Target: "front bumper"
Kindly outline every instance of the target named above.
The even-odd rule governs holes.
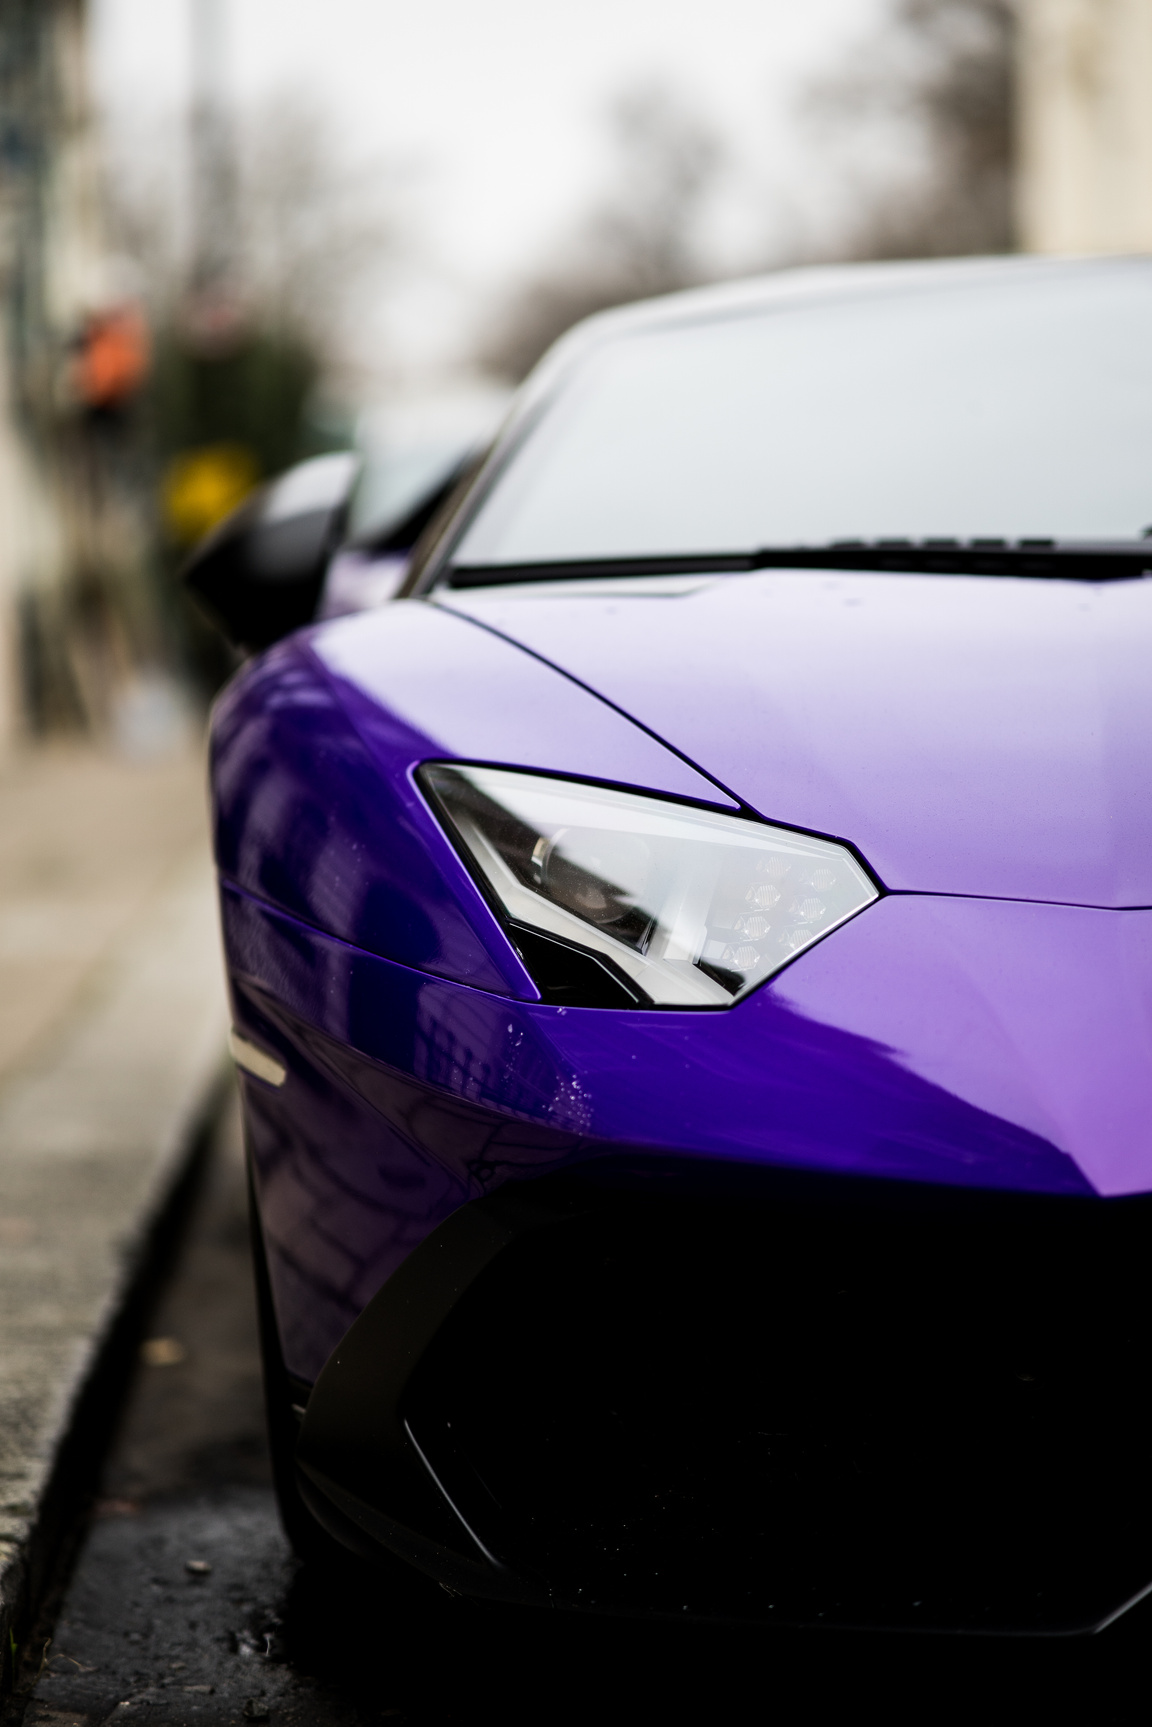
[[[674,1164],[613,1162],[510,1187],[456,1211],[393,1275],[334,1352],[310,1397],[297,1451],[303,1490],[315,1514],[348,1545],[396,1552],[454,1590],[569,1609],[739,1621],[1045,1635],[1100,1630],[1152,1587],[1152,1487],[1146,1457],[1152,1398],[1147,1271],[1152,1202],[966,1193],[906,1184],[817,1179]]]
[[[1151,913],[888,896],[736,1008],[719,1014],[566,1011],[431,977],[339,942],[225,884],[222,901],[237,1027],[287,1070],[280,1089],[245,1078],[245,1113],[277,1315],[289,1370],[314,1385],[300,1437],[301,1487],[317,1515],[352,1546],[398,1552],[456,1590],[576,1608],[727,1619],[1052,1635],[1100,1629],[1152,1583],[1152,1519],[1144,1451],[1149,1420],[1146,1274],[1152,1158],[1152,1068],[1148,1061]]]

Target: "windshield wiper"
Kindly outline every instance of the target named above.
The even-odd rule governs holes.
[[[771,568],[971,574],[1091,581],[1130,579],[1152,572],[1152,540],[1090,542],[1038,538],[910,539],[888,538],[876,540],[840,540],[826,544],[767,547],[745,554],[726,553],[454,565],[446,573],[446,585],[456,589],[513,583],[565,581],[595,578],[681,575],[697,573],[738,573]]]

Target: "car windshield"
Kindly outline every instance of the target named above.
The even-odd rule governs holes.
[[[926,284],[659,327],[606,339],[570,376],[505,465],[454,552],[455,565],[497,565],[747,551],[849,538],[976,536],[1135,539],[1152,523],[1152,263],[1132,260],[1093,265],[1034,267],[977,279]]]

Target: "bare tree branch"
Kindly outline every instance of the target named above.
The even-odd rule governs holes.
[[[700,219],[724,159],[716,136],[679,94],[662,85],[644,84],[621,93],[606,114],[612,150],[611,186],[558,249],[555,260],[515,286],[492,318],[476,353],[483,368],[513,381],[521,379],[551,343],[580,318],[614,305],[689,286],[706,277],[699,231]]]
[[[833,250],[840,256],[871,258],[948,255],[1009,250],[1014,238],[1012,221],[1014,0],[895,0],[891,23],[849,69],[810,88],[806,98],[808,119],[830,140],[856,149],[862,124],[888,129],[897,164],[881,177],[855,183],[855,209]]]
[[[344,157],[323,114],[307,96],[282,94],[239,118],[232,131],[237,143],[235,257],[231,271],[247,322],[304,343],[328,368],[354,368],[360,305],[405,251],[410,239],[400,208],[397,175],[388,164],[353,165]],[[181,179],[182,153],[176,123],[118,150],[108,190],[117,246],[135,264],[159,327],[178,324],[191,279],[192,246]]]

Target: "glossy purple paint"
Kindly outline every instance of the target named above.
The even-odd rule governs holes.
[[[464,758],[600,778],[732,807],[714,785],[610,706],[488,632],[416,601],[329,625],[278,646],[241,674],[219,702],[213,726],[213,776],[217,864],[223,876],[340,938],[398,961],[486,988],[536,998],[537,992],[413,784],[410,770],[427,758]]]
[[[899,1066],[1005,1123],[1012,1123],[1067,1153],[1097,1193],[1111,1196],[1152,1190],[1152,911],[1117,912],[1056,905],[893,894],[777,978],[773,995],[821,1025],[874,1039]]]
[[[1051,1193],[1114,1194],[1152,1190],[1152,914],[905,892],[883,898],[733,1010],[717,1013],[602,1012],[547,1007],[413,784],[412,767],[430,756],[501,761],[719,801],[714,785],[605,703],[491,632],[415,601],[294,638],[251,666],[221,699],[214,728],[216,828],[227,953],[237,1026],[283,1059],[290,1075],[281,1091],[246,1078],[247,1120],[289,1366],[308,1379],[390,1271],[454,1208],[498,1184],[601,1156],[654,1156]],[[837,677],[857,663],[842,641],[840,660],[808,654],[809,675],[828,678],[822,694],[797,677],[774,680],[772,702],[794,698],[798,716],[780,732],[741,709],[729,735],[725,780],[737,755],[786,791],[789,749],[832,752],[832,711],[841,713],[850,759],[860,760]],[[932,859],[895,792],[914,802],[928,747],[908,724],[906,688],[889,662],[889,766],[846,794],[857,814],[874,794],[890,817],[869,827],[890,858]],[[960,865],[986,883],[1027,867],[1026,837],[1059,800],[1046,785],[1023,808],[1017,837],[992,794],[949,827],[962,840]],[[1094,867],[1115,885],[1139,880],[1139,800],[1096,798],[1111,839],[1096,848],[1069,788],[1066,880]],[[665,668],[686,638],[690,599],[620,599],[623,638],[647,640]],[[564,619],[575,659],[604,623],[602,600],[518,598],[500,615]],[[724,672],[710,703],[681,701],[678,738],[727,735],[717,719],[751,687]],[[845,834],[831,801],[821,822],[811,819],[816,790],[830,800],[838,782],[815,769],[788,804],[765,813]],[[870,692],[863,727],[878,739],[884,714],[878,672],[856,669],[856,686]],[[958,707],[985,714],[983,685],[968,703],[937,701],[930,731],[943,751],[944,717]],[[919,685],[922,653],[910,649],[905,679]],[[657,681],[637,677],[639,710]],[[919,794],[922,815],[940,799],[933,787]]]
[[[544,1174],[589,1158],[654,1156],[1054,1193],[1088,1194],[1093,1187],[1056,1141],[981,1104],[979,1079],[967,1076],[966,1097],[918,1071],[917,1047],[901,1051],[796,1007],[783,986],[800,965],[729,1012],[694,1014],[563,1009],[504,998],[414,971],[340,943],[227,886],[222,907],[238,1026],[287,1065],[290,1077],[280,1091],[246,1078],[247,1120],[286,1351],[292,1370],[312,1379],[354,1316],[418,1241],[460,1204],[512,1179]],[[876,956],[901,950],[864,934],[877,907],[842,930],[831,991],[841,1016],[889,993],[876,975]],[[954,956],[939,947],[925,965],[926,995],[945,1003],[958,975]],[[913,897],[883,902],[911,941],[934,916],[933,901]],[[923,1036],[928,1068],[949,1019],[944,1006]],[[1005,1103],[996,1072],[988,1090],[996,1105]],[[905,980],[898,962],[889,989],[898,997]],[[980,902],[957,902],[979,919]],[[1023,923],[1033,908],[1012,907]]]
[[[358,724],[378,729],[382,712],[399,717],[443,755],[623,782],[658,792],[732,808],[737,806],[716,784],[611,705],[532,656],[434,606],[412,600],[314,632],[312,650],[333,677],[369,701],[357,704]],[[392,771],[390,720],[381,758]]]
[[[1105,583],[800,571],[759,573],[688,582],[679,598],[641,591],[567,596],[563,584],[441,593],[438,601],[484,622],[587,683],[696,762],[767,818],[852,840],[888,888],[1117,907],[1152,906],[1152,805],[1146,777],[1152,718],[1152,580]]]

